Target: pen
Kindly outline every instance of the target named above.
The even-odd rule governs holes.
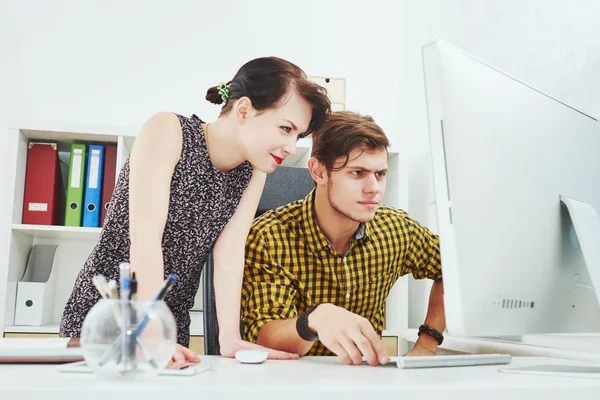
[[[121,348],[126,350],[121,352],[121,359],[123,362],[123,367],[126,371],[130,369],[131,342],[130,331],[131,333],[130,321],[131,309],[129,297],[130,295],[130,278],[128,274],[121,273],[121,285],[120,300],[122,307],[123,326],[121,332]],[[124,272],[122,268],[120,272]]]
[[[127,262],[122,262],[119,266],[119,283],[123,284],[122,283],[124,278],[127,277],[129,278],[130,276],[130,264]]]
[[[135,344],[137,340],[136,334],[137,330],[137,317],[138,305],[136,301],[137,297],[137,281],[135,272],[132,272],[131,277],[129,284],[130,323],[130,328],[132,337],[129,338],[128,348],[129,356],[129,360],[131,364],[131,368],[135,369],[137,366],[135,358],[136,354],[135,349]]]
[[[155,301],[160,301],[164,299],[166,295],[173,285],[178,278],[176,274],[170,274],[165,281],[152,300]],[[136,331],[136,336],[139,336],[149,321],[149,312],[146,312],[141,322]]]
[[[92,282],[99,292],[102,298],[107,299],[109,298],[109,295],[106,284],[106,279],[101,275],[96,275],[92,278]]]
[[[137,284],[136,273],[134,272],[132,272],[130,283],[130,300],[135,301],[137,300]]]
[[[109,298],[115,300],[119,299],[118,298],[118,290],[117,286],[116,281],[112,280],[108,283],[108,288]]]

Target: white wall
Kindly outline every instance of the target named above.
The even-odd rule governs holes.
[[[208,87],[232,78],[238,68],[249,59],[266,55],[277,55],[295,62],[309,74],[345,77],[348,81],[347,100],[348,107],[372,114],[390,135],[397,135],[395,111],[399,53],[387,47],[397,39],[398,5],[384,1],[370,1],[366,6],[360,1],[307,1],[271,0],[237,1],[159,0],[150,1],[10,0],[7,12],[9,68],[13,77],[8,88],[11,98],[7,114],[16,117],[51,119],[80,122],[138,126],[151,114],[159,110],[171,110],[186,114],[196,113],[207,119],[215,118],[219,108],[205,101],[204,96]]]
[[[401,147],[408,147],[409,191],[408,202],[411,215],[436,231],[436,220],[431,203],[434,199],[432,188],[427,131],[426,109],[420,53],[421,46],[439,38],[445,39],[464,49],[484,61],[552,96],[595,117],[600,117],[600,10],[600,2],[596,0],[417,0],[402,2],[399,21],[400,27],[399,47],[401,68],[408,72],[399,76],[399,103],[401,108],[398,125],[401,133]],[[411,302],[409,325],[415,328],[423,321],[429,284],[410,281]]]

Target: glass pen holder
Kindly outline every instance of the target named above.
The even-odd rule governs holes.
[[[164,301],[127,301],[116,299],[101,299],[89,312],[83,323],[80,343],[85,361],[93,372],[107,377],[146,378],[154,376],[166,367],[175,351],[177,340],[177,329],[174,317],[170,309]]]

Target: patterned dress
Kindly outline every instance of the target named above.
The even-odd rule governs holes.
[[[253,167],[246,161],[226,174],[215,169],[208,156],[205,138],[200,119],[195,115],[189,118],[178,115],[182,130],[182,151],[171,180],[168,214],[162,240],[162,246],[165,278],[170,272],[180,277],[165,299],[176,319],[178,332],[178,343],[188,347],[190,322],[189,311],[194,303],[203,266],[216,240],[235,211],[252,175]],[[101,297],[91,281],[94,276],[101,273],[107,280],[118,280],[120,262],[129,261],[130,244],[129,231],[129,160],[121,168],[102,231],[98,242],[79,273],[62,315],[59,333],[61,337],[79,337],[84,319],[90,310]]]

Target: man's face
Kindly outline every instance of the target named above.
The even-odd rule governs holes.
[[[386,150],[370,150],[354,149],[351,153],[347,164],[344,168],[337,170],[345,162],[345,157],[341,157],[334,163],[333,170],[328,174],[327,189],[329,202],[332,208],[344,216],[356,222],[367,222],[373,219],[384,194],[386,186],[386,176],[388,168],[388,154]]]

